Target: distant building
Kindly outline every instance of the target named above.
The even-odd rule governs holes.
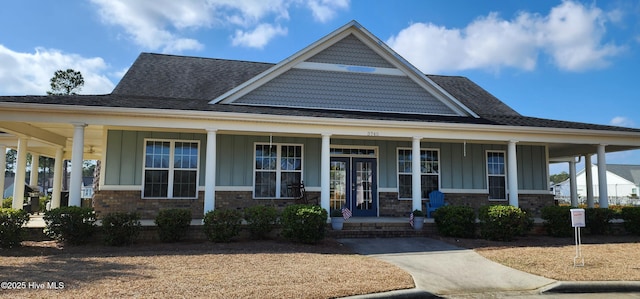
[[[609,202],[612,204],[634,204],[639,202],[638,197],[638,193],[640,189],[640,165],[611,164],[607,164],[607,187]],[[576,177],[577,185],[577,193],[579,198],[579,202],[584,202],[587,195],[586,186],[586,175],[585,168],[577,173]],[[571,195],[570,190],[570,180],[568,179],[553,186],[553,190],[556,197],[562,200],[567,199]],[[593,191],[594,197],[598,197],[599,192],[598,171],[597,165],[592,165],[592,171]]]

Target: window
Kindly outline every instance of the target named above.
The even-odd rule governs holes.
[[[428,195],[431,191],[439,189],[439,151],[435,149],[420,149],[420,156],[421,180],[421,198],[428,198]],[[399,198],[404,199],[412,198],[412,150],[402,148],[398,150],[398,188]]]
[[[199,161],[199,141],[194,141],[145,140],[145,155],[143,179],[144,183],[143,198],[197,198],[197,184]]]
[[[505,154],[504,152],[492,151],[487,151],[487,174],[488,182],[489,200],[506,200],[506,187]]]
[[[254,183],[254,198],[289,198],[293,197],[296,190],[292,186],[299,185],[302,181],[302,145],[274,144],[255,144]]]

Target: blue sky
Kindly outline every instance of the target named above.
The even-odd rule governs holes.
[[[466,76],[524,115],[537,117],[640,128],[640,1],[621,0],[605,1],[525,1],[515,0],[493,1],[449,1],[291,0],[196,0],[180,1],[92,0],[80,1],[15,0],[4,1],[0,13],[0,95],[44,94],[49,88],[49,80],[57,69],[72,68],[81,71],[85,78],[84,94],[109,93],[141,52],[149,52],[276,63],[352,20],[356,20],[423,72],[433,74]],[[640,164],[640,150],[607,155],[607,163]],[[551,173],[567,170],[565,165],[551,167]]]

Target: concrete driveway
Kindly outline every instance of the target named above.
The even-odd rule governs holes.
[[[400,267],[408,272],[413,276],[417,289],[436,295],[525,291],[535,290],[554,283],[553,280],[519,271],[488,260],[472,250],[460,248],[437,240],[426,238],[354,238],[337,240],[354,251],[354,252],[390,262]]]

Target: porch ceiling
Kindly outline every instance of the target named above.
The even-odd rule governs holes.
[[[548,146],[549,154],[549,158],[559,160],[587,154],[595,154],[597,151],[597,144],[569,144],[549,143]],[[640,149],[640,147],[627,146],[607,145],[606,148],[606,152],[608,153],[624,151]]]
[[[51,141],[63,139],[64,149],[64,158],[70,160],[74,128],[72,124],[66,123],[40,122],[18,123],[6,123],[0,122],[0,143],[12,149],[17,147],[18,136],[28,136],[28,152],[50,157],[54,157],[58,146]],[[557,141],[547,143],[538,141],[539,144],[547,144],[549,151],[549,159],[558,160],[588,154],[595,154],[597,150],[597,144],[556,143]],[[91,125],[85,126],[84,160],[101,159],[104,149],[104,125]],[[392,137],[374,136],[363,136],[335,134],[332,138],[367,139],[373,138],[380,139],[395,139]],[[640,147],[629,146],[607,145],[606,149],[607,153],[639,149]],[[219,133],[242,134],[258,135],[267,133],[255,131],[246,131],[242,130],[232,131],[220,130]],[[122,126],[121,128],[135,130],[160,130],[159,128]],[[460,142],[460,140],[448,139],[438,139],[442,142]],[[190,130],[174,129],[180,131],[202,132],[202,130],[194,129]],[[289,134],[277,133],[282,136],[300,136],[294,133]],[[20,129],[28,126],[33,130]],[[479,140],[472,141],[468,142],[488,142]],[[114,128],[120,128],[119,126],[108,126]],[[166,131],[171,129],[161,129]],[[29,132],[37,132],[32,134]]]
[[[73,139],[74,128],[72,124],[50,123],[38,123],[30,122],[28,125],[32,130],[23,129],[27,126],[25,123],[13,123],[13,125],[3,124],[0,123],[0,131],[5,132],[0,134],[0,143],[10,148],[17,149],[19,135],[28,138],[27,146],[28,152],[50,157],[55,157],[56,149],[60,146],[52,142],[54,140],[62,140],[64,153],[63,157],[66,159],[71,159],[71,151]],[[100,159],[103,151],[103,126],[99,125],[89,125],[85,127],[84,136],[84,159],[89,160]],[[14,126],[18,124],[23,126]]]

